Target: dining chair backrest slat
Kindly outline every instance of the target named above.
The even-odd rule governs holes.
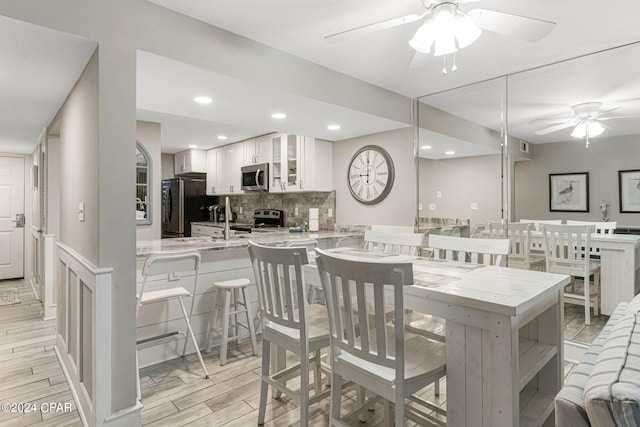
[[[379,252],[400,254],[413,255],[418,255],[419,249],[423,246],[424,238],[424,234],[420,233],[401,233],[385,231],[371,230],[366,230],[364,238],[365,244],[365,248],[374,252]]]
[[[470,262],[476,264],[493,265],[504,266],[509,250],[509,239],[476,239],[460,237],[445,236],[433,234],[429,236],[429,247],[433,248],[434,252],[434,258],[452,260],[463,262]]]

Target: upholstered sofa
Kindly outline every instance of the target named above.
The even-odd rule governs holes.
[[[556,425],[561,427],[602,426],[640,426],[640,294],[629,303],[620,303],[601,332],[588,349],[580,363],[572,370],[563,387],[555,398],[555,409]]]

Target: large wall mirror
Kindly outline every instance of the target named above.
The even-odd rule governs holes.
[[[500,78],[418,98],[417,104],[418,116],[418,222],[420,230],[426,232],[470,236],[477,227],[490,221],[502,220],[503,193],[502,184],[503,154],[505,79]]]
[[[152,162],[151,157],[148,152],[140,142],[136,142],[136,221],[137,225],[147,225],[152,224],[152,201],[151,197],[152,193]]]
[[[623,176],[622,189],[619,182],[620,171],[640,169],[640,74],[634,64],[640,55],[640,44],[636,43],[508,76],[508,134],[527,142],[522,145],[529,148],[531,157],[528,161],[515,162],[512,178],[514,186],[514,221],[523,218],[597,221],[608,220],[624,226],[640,226],[640,215],[636,213],[622,213],[620,207],[620,191],[637,199],[636,207],[640,206],[640,174]],[[588,183],[584,178],[588,173]]]

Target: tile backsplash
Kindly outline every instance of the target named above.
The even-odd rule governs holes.
[[[244,223],[252,223],[254,210],[262,208],[278,209],[284,211],[285,227],[293,227],[302,225],[308,218],[310,208],[319,208],[319,226],[320,230],[333,230],[335,225],[336,203],[335,191],[329,192],[285,193],[260,193],[235,196],[230,196],[230,203],[232,211],[238,214],[237,222]],[[218,197],[218,204],[224,204],[224,197]],[[330,208],[333,213],[332,217],[328,217]],[[295,208],[298,208],[298,215],[295,215]],[[242,213],[240,213],[240,207],[242,207]]]

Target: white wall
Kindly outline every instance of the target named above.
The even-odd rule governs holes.
[[[174,154],[169,154],[163,153],[161,157],[161,179],[170,179],[175,177],[174,173],[175,169],[174,160]]]
[[[640,213],[620,213],[619,204],[618,170],[640,169],[640,143],[636,134],[622,137],[596,138],[591,141],[589,148],[585,148],[585,141],[577,140],[546,144],[535,145],[535,159],[531,161],[517,162],[515,169],[515,206],[516,218],[543,219],[565,219],[599,221],[601,217],[599,206],[602,200],[609,202],[608,215],[610,221],[617,221],[619,225],[634,226],[640,225]],[[589,172],[590,201],[588,213],[566,212],[549,212],[549,173],[573,173],[575,172]]]
[[[501,154],[440,160],[420,159],[419,170],[420,179],[419,183],[420,201],[423,205],[423,209],[419,213],[419,217],[453,218],[470,219],[472,225],[485,222],[501,220]],[[471,209],[471,202],[477,203],[478,209]],[[429,204],[435,204],[436,210],[429,210]],[[437,197],[437,191],[441,191],[441,198]]]
[[[137,121],[137,139],[145,148],[149,153],[151,157],[152,168],[151,173],[151,182],[152,188],[151,192],[152,206],[151,216],[152,224],[148,225],[137,225],[136,230],[136,236],[137,240],[155,240],[161,238],[161,184],[162,166],[161,143],[161,127],[159,123],[155,123],[142,121]]]
[[[341,141],[333,144],[333,180],[336,191],[336,224],[380,224],[413,226],[415,221],[416,206],[415,201],[415,167],[413,137],[413,128],[412,127]],[[369,144],[378,145],[388,151],[393,160],[395,169],[395,179],[391,192],[383,201],[376,205],[365,205],[358,202],[352,197],[347,184],[347,172],[348,164],[352,157],[359,148]]]

